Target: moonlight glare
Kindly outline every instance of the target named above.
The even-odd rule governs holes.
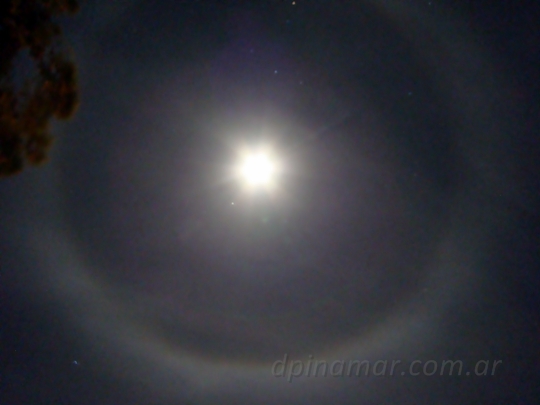
[[[250,188],[268,188],[274,186],[278,170],[278,165],[276,159],[269,152],[262,150],[245,152],[241,155],[240,161],[237,167],[237,174],[242,184]]]
[[[267,155],[263,153],[259,153],[247,157],[242,164],[242,174],[244,179],[251,185],[265,185],[270,181],[274,172],[274,166]]]

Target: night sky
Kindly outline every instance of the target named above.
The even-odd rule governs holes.
[[[387,0],[343,1],[304,0],[288,1],[94,1],[86,1],[77,17],[63,22],[79,68],[82,104],[74,120],[54,126],[57,138],[50,164],[0,182],[0,405],[91,404],[536,404],[540,377],[540,338],[538,177],[540,92],[540,6],[534,1],[409,1]],[[502,361],[495,375],[413,375],[279,378],[271,368],[286,355],[290,359],[420,361],[461,360],[470,371],[479,360]],[[248,186],[235,169],[243,154],[263,149],[271,152],[276,168],[270,184]]]

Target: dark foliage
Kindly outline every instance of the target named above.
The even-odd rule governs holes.
[[[0,11],[0,178],[21,172],[27,165],[39,165],[47,161],[53,138],[50,131],[52,118],[63,120],[72,117],[78,107],[79,96],[76,65],[65,48],[61,28],[53,19],[64,14],[70,15],[78,11],[79,6],[77,0],[10,0],[1,2]],[[27,64],[32,64],[32,72],[21,80],[17,71],[24,62],[17,63],[24,55],[28,55]]]

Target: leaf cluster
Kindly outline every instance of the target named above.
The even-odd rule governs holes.
[[[79,6],[77,0],[4,0],[0,8],[0,177],[12,175],[20,172],[28,165],[39,165],[47,161],[53,138],[50,131],[52,119],[66,120],[74,115],[79,102],[79,94],[76,65],[64,45],[62,31],[55,18],[64,14],[72,15],[78,11]],[[19,83],[16,74],[22,62],[18,63],[17,58],[28,55],[26,63],[32,65],[32,72]]]

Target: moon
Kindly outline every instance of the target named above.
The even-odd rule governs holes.
[[[238,173],[240,178],[244,184],[250,187],[264,188],[272,185],[275,180],[277,172],[277,161],[268,152],[262,151],[245,153],[241,158],[238,168]]]

